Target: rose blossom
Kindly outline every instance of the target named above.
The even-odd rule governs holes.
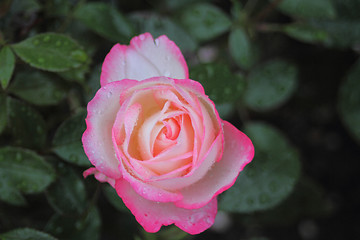
[[[164,35],[154,40],[148,32],[132,39],[129,46],[116,44],[107,55],[103,64],[101,76],[101,87],[87,106],[88,114],[86,120],[87,128],[82,137],[85,152],[94,166],[83,173],[85,177],[92,173],[101,182],[107,182],[111,184],[145,230],[149,232],[156,232],[164,225],[174,224],[190,234],[197,234],[207,229],[213,224],[217,210],[217,195],[232,186],[241,170],[252,160],[254,153],[253,146],[249,138],[229,123],[220,119],[214,104],[205,94],[203,87],[198,82],[188,79],[188,68],[178,47]]]

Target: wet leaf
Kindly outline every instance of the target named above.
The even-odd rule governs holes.
[[[53,151],[59,156],[63,159],[71,163],[81,166],[90,166],[90,162],[84,152],[81,139],[82,135],[86,128],[85,122],[86,114],[85,110],[80,112],[71,117],[63,122],[57,130],[54,137],[53,142]]]
[[[20,193],[38,193],[44,191],[55,178],[55,172],[51,166],[39,155],[32,151],[19,148],[8,147],[0,148],[0,177],[2,180],[0,185],[1,195],[0,199],[14,205],[23,205],[25,202]]]
[[[248,107],[254,110],[261,111],[270,110],[279,106],[289,99],[296,89],[297,83],[297,78],[298,70],[294,65],[282,60],[274,60],[263,65],[254,68],[250,73],[248,77],[248,84],[245,93],[245,102]]]
[[[231,22],[228,16],[221,10],[212,4],[202,3],[191,5],[182,12],[181,17],[181,21],[186,30],[193,36],[197,39],[201,41],[209,40],[218,36],[228,31],[231,25]]]
[[[15,57],[10,47],[6,46],[5,46],[1,48],[0,53],[0,82],[3,89],[6,89],[9,83],[14,70],[15,64]]]
[[[48,234],[34,229],[28,228],[20,228],[18,229],[12,230],[8,232],[0,234],[0,239],[3,240],[36,240],[55,240],[57,239]]]
[[[38,105],[54,105],[58,103],[63,100],[67,93],[65,89],[62,85],[60,81],[52,76],[38,71],[34,71],[32,72],[21,72],[17,74],[14,80],[9,88],[9,92],[31,103]]]
[[[45,121],[38,111],[37,111],[32,107],[26,104],[21,101],[8,97],[7,100],[7,106],[8,124],[13,136],[15,139],[15,143],[22,146],[32,148],[39,148],[44,147],[47,133]]]
[[[131,20],[136,24],[141,32],[150,32],[153,36],[155,38],[161,35],[166,35],[170,39],[176,43],[182,51],[194,51],[197,46],[197,42],[181,27],[169,18],[161,16],[156,14],[146,15],[139,14],[135,14],[131,16]]]
[[[338,106],[340,114],[344,123],[346,127],[350,133],[360,145],[360,80],[359,82],[360,76],[360,59],[353,67],[352,67],[347,76],[340,89],[339,93]]]
[[[91,2],[82,5],[76,9],[75,13],[75,17],[83,23],[89,28],[100,35],[114,42],[128,41],[128,39],[134,35],[133,27],[130,23],[115,7],[105,3],[97,2]]]
[[[248,213],[256,211],[268,209],[275,206],[285,199],[291,193],[300,174],[300,166],[299,155],[296,150],[279,131],[269,125],[262,123],[251,123],[245,127],[245,132],[253,142],[256,153],[253,160],[240,174],[232,188],[231,188],[222,195],[220,201],[220,209],[226,210],[231,212]]]
[[[85,187],[81,177],[75,174],[74,170],[68,167],[67,168],[63,166],[58,169],[58,180],[48,188],[47,194],[47,198],[52,207],[60,214],[73,215],[79,214],[83,213],[87,205]]]
[[[283,0],[278,6],[280,10],[287,14],[291,16],[306,18],[332,19],[336,18],[336,10],[331,0],[315,0],[317,1],[311,0]],[[276,0],[272,0],[273,2]]]
[[[61,239],[74,240],[96,240],[100,239],[100,230],[101,222],[100,215],[98,209],[93,207],[85,214],[79,217],[74,218],[72,217],[67,217],[62,215],[56,214],[51,218],[45,229],[46,231],[51,233],[55,236]]]
[[[194,80],[198,81],[204,86],[205,90],[205,94],[209,96],[211,100],[218,104],[222,103],[226,103],[233,102],[239,99],[244,91],[245,85],[244,77],[240,75],[236,75],[231,72],[227,65],[218,63],[210,63],[208,64],[201,64],[196,66],[190,70],[190,78]]]
[[[255,48],[243,28],[238,28],[233,30],[232,30],[229,37],[229,50],[231,55],[235,61],[236,64],[240,67],[244,69],[248,69],[253,66],[257,59],[257,53],[255,50]]]
[[[54,33],[42,33],[29,38],[19,43],[12,45],[12,47],[16,54],[24,61],[34,67],[44,70],[57,72],[79,67],[87,61],[88,57],[85,51],[71,38],[65,35]]]

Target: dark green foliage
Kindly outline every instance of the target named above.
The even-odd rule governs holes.
[[[360,0],[225,0],[221,1],[199,0],[134,0],[130,1],[94,0],[0,0],[0,240],[38,240],[71,239],[77,240],[118,239],[144,240],[219,239],[267,240],[274,239],[352,239],[358,234],[358,218],[359,188],[355,183],[359,182],[360,103]],[[92,175],[85,179],[81,175],[91,164],[84,152],[81,140],[85,128],[86,106],[100,87],[101,66],[106,55],[115,43],[127,45],[132,37],[148,31],[155,37],[166,35],[181,49],[189,68],[190,78],[201,83],[210,99],[215,103],[221,118],[230,122],[249,136],[255,147],[255,158],[240,174],[233,187],[219,196],[218,207],[229,216],[231,224],[226,228],[213,228],[193,238],[175,226],[163,227],[159,233],[145,233],[110,184],[97,182]]]

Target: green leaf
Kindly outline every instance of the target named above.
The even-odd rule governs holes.
[[[360,76],[360,59],[358,61],[350,70],[345,80],[342,84],[339,93],[338,106],[340,114],[342,120],[349,132],[360,145],[360,80],[359,82]]]
[[[289,36],[303,42],[308,43],[321,43],[325,45],[329,45],[331,41],[329,34],[326,31],[306,24],[297,23],[295,24],[290,24],[285,26],[282,30],[285,33]]]
[[[263,226],[288,226],[296,223],[305,218],[315,218],[328,216],[332,211],[332,203],[326,196],[324,193],[324,189],[318,184],[309,178],[300,179],[291,195],[279,205],[267,211],[265,211],[255,215],[249,215],[242,220],[248,223],[253,224],[254,221]]]
[[[28,16],[40,10],[41,8],[41,6],[37,0],[13,0],[11,6],[10,12],[15,15],[16,14],[22,13],[23,14],[26,16]]]
[[[86,63],[81,66],[81,67],[58,73],[63,79],[76,82],[83,83],[85,82],[85,77],[87,73],[88,73],[90,68],[89,63]]]
[[[359,12],[360,6],[360,0],[331,0],[333,3],[337,11],[337,18],[340,19],[355,20],[359,20],[360,18],[360,10]]]
[[[296,88],[297,84],[297,76],[298,72],[297,67],[287,62],[280,60],[274,60],[252,70],[248,77],[248,84],[247,88],[245,92],[245,102],[248,107],[254,110],[263,111],[270,110],[279,106],[289,99],[294,92]]]
[[[277,130],[269,125],[262,123],[250,123],[244,130],[253,142],[256,153],[253,160],[240,174],[234,186],[224,193],[220,200],[220,207],[221,209],[233,212],[248,213],[256,211],[263,210],[273,207],[285,199],[292,191],[300,173],[300,166],[299,155],[292,145],[288,143],[287,139]]]
[[[245,86],[245,82],[243,76],[237,75],[232,74],[230,70],[227,65],[219,63],[210,63],[206,64],[201,64],[197,66],[190,70],[190,78],[194,80],[198,81],[203,85],[205,89],[205,93],[209,96],[211,100],[217,103],[223,103],[234,102],[240,98]]]
[[[0,234],[0,239],[3,240],[49,240],[55,240],[57,239],[48,234],[34,229],[28,228],[20,228],[4,233]]]
[[[67,93],[65,89],[57,79],[50,75],[37,71],[33,71],[31,72],[22,72],[17,74],[9,88],[9,92],[31,103],[38,105],[54,105],[58,103],[63,100]]]
[[[35,109],[28,105],[18,100],[8,97],[7,100],[7,106],[8,124],[13,135],[16,141],[15,142],[16,144],[31,148],[40,148],[45,145],[46,135],[47,134],[45,121],[41,115]]]
[[[84,152],[82,145],[81,139],[82,135],[86,128],[85,124],[86,112],[81,110],[80,112],[71,117],[63,122],[57,130],[54,137],[53,142],[53,151],[59,156],[63,159],[71,163],[81,166],[90,166],[90,162]]]
[[[87,205],[85,187],[82,179],[77,176],[73,170],[69,167],[61,166],[58,172],[59,176],[57,181],[48,188],[47,194],[47,198],[51,206],[60,214],[65,214],[70,215],[79,214],[83,213]]]
[[[6,100],[6,96],[4,94],[0,93],[0,113],[3,113],[1,114],[0,115],[0,135],[5,128],[7,124],[7,114],[3,114],[7,112]]]
[[[166,35],[170,39],[176,43],[182,51],[194,51],[197,47],[197,43],[184,29],[167,17],[163,17],[156,14],[147,15],[141,14],[132,14],[131,19],[138,27],[140,32],[150,32],[153,36],[155,38],[161,35]]]
[[[231,22],[228,16],[221,10],[215,6],[211,4],[203,3],[199,3],[190,6],[182,12],[181,17],[181,21],[187,31],[198,40],[203,41],[212,39],[228,31],[231,25]]]
[[[312,20],[308,22],[308,25],[314,28],[320,29],[328,33],[330,39],[326,46],[333,47],[343,48],[357,46],[360,42],[360,19],[356,20]]]
[[[308,18],[329,19],[334,19],[336,16],[336,10],[331,0],[315,0],[317,1],[311,0],[283,0],[278,6],[280,10],[287,14],[291,16],[303,18]],[[270,0],[274,2],[276,0]]]
[[[133,27],[127,19],[118,11],[112,6],[108,4],[99,2],[93,2],[82,5],[75,10],[74,16],[83,23],[89,28],[95,32],[111,41],[116,42],[127,41],[134,33]]]
[[[14,70],[15,64],[15,57],[10,47],[6,46],[4,46],[0,51],[0,82],[3,89],[5,89],[8,85],[9,83]]]
[[[0,149],[0,174],[1,182],[0,186],[1,194],[0,200],[1,199],[11,204],[20,205],[24,204],[24,200],[20,193],[20,192],[28,194],[31,193],[38,193],[44,191],[47,186],[55,180],[55,173],[53,169],[43,158],[32,151],[18,148],[8,147],[4,147]],[[11,200],[15,200],[14,204]]]
[[[24,61],[34,67],[44,70],[57,72],[79,67],[88,60],[88,56],[74,40],[65,35],[54,33],[43,33],[29,38],[19,43],[12,45],[12,47],[16,54]]]
[[[113,206],[118,210],[122,212],[130,213],[130,211],[125,205],[122,200],[119,196],[114,188],[108,185],[106,185],[103,189],[105,195],[107,199],[111,204]]]
[[[63,215],[55,214],[50,220],[45,229],[46,231],[51,233],[57,237],[61,239],[72,240],[96,240],[100,239],[100,230],[101,222],[100,215],[98,209],[93,207],[85,214],[79,217],[75,218],[71,217],[67,217]]]
[[[256,52],[254,47],[249,38],[245,32],[243,28],[239,28],[232,30],[229,36],[229,47],[230,53],[233,58],[238,66],[244,69],[248,69],[251,68],[256,61],[257,59],[257,52]]]
[[[88,102],[94,97],[96,93],[100,88],[100,83],[99,79],[100,79],[102,65],[100,64],[93,68],[89,78],[86,86],[88,87],[86,95],[86,102]]]

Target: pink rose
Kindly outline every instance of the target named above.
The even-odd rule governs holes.
[[[129,46],[116,44],[107,55],[103,64],[101,76],[101,87],[88,105],[87,126],[82,139],[85,151],[90,161],[95,167],[84,172],[85,177],[92,173],[100,181],[110,183],[147,232],[156,232],[164,225],[174,224],[190,234],[197,234],[207,229],[213,224],[217,211],[217,195],[232,186],[241,170],[253,159],[254,149],[249,138],[229,123],[220,119],[214,104],[205,94],[203,87],[198,82],[188,79],[188,68],[178,47],[164,35],[154,40],[148,32],[132,39]]]

